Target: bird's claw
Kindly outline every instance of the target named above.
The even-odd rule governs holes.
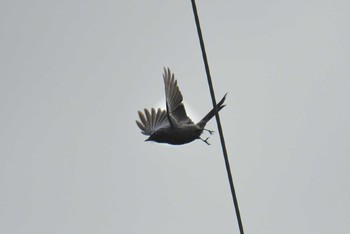
[[[208,141],[209,137],[207,137],[204,141],[201,137],[200,139],[205,143],[208,145],[210,145],[210,143]]]
[[[214,133],[214,131],[206,129],[203,129],[207,131],[208,131],[210,135],[213,135]]]

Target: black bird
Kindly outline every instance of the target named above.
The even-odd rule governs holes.
[[[215,114],[215,110],[213,109],[201,120],[196,124],[193,123],[191,119],[187,116],[183,102],[182,104],[183,99],[182,95],[177,85],[177,80],[175,80],[174,74],[171,73],[169,67],[168,69],[164,69],[163,79],[164,78],[166,102],[166,110],[161,110],[160,107],[157,111],[153,108],[149,111],[144,109],[145,114],[139,111],[138,114],[141,122],[136,120],[136,123],[144,135],[150,135],[145,141],[154,141],[160,143],[166,143],[175,145],[179,145],[189,143],[197,139],[200,139],[204,142],[209,145],[208,141],[209,137],[203,140],[200,136],[204,130],[208,131],[210,135],[214,132],[204,128],[206,124]],[[226,105],[223,105],[226,95],[226,94],[217,105],[219,111]]]

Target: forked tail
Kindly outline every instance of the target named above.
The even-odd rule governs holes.
[[[202,128],[204,128],[207,122],[213,117],[214,117],[215,113],[215,109],[213,108],[203,119],[199,121],[197,125]],[[217,103],[218,112],[219,111],[224,107],[226,106],[222,104],[224,103],[226,97],[227,93],[226,93],[219,103]]]

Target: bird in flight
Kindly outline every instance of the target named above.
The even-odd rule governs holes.
[[[159,107],[156,111],[153,107],[150,111],[144,108],[144,113],[138,111],[140,121],[136,120],[136,123],[141,130],[142,134],[150,136],[144,141],[154,141],[160,143],[166,143],[174,145],[180,145],[192,142],[197,139],[200,139],[207,144],[210,145],[208,141],[209,137],[204,140],[200,137],[204,130],[209,132],[211,136],[214,132],[205,128],[206,123],[216,114],[214,108],[196,124],[187,116],[183,102],[182,104],[183,99],[182,95],[177,85],[177,81],[173,73],[168,69],[164,68],[164,72],[163,76],[165,88],[166,110],[161,110]],[[219,112],[225,105],[223,105],[226,97],[226,93],[217,106]]]

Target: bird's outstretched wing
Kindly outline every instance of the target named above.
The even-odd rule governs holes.
[[[138,111],[139,117],[141,121],[136,120],[136,123],[141,130],[144,135],[151,135],[159,129],[162,128],[171,126],[170,125],[167,115],[166,111],[159,108],[157,111],[153,108],[152,108],[150,113],[147,109],[144,109],[145,114],[144,114],[140,111]]]
[[[177,80],[175,80],[174,74],[171,73],[169,68],[164,68],[164,72],[163,76],[165,88],[166,103],[168,119],[170,123],[170,125],[182,123],[193,123],[191,119],[187,116],[183,102],[182,104],[183,99],[182,95],[177,85]]]

